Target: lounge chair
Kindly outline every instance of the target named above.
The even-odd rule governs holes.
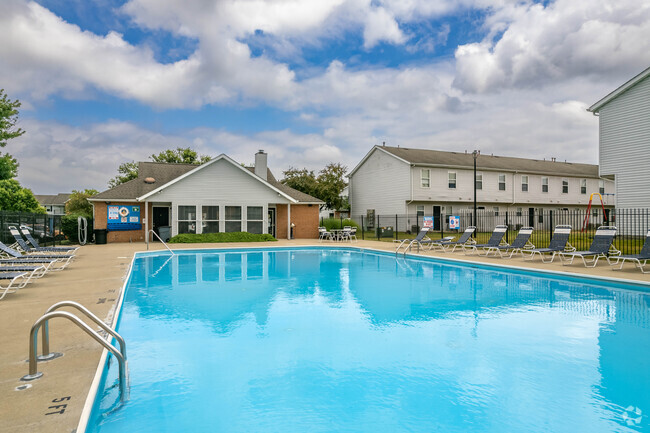
[[[616,261],[610,260],[608,257],[608,263],[611,265],[618,265],[620,262],[620,266],[616,268],[611,268],[614,270],[621,270],[626,260],[633,263],[642,273],[650,273],[650,269],[646,271],[644,268],[648,260],[650,260],[650,229],[648,229],[645,241],[643,246],[639,254],[629,255],[621,255],[616,257]]]
[[[488,248],[486,255],[490,255],[490,252],[498,253],[501,258],[511,258],[515,253],[520,252],[524,249],[533,249],[534,245],[529,241],[533,231],[533,227],[522,227],[519,231],[514,241],[509,245],[501,245]]]
[[[602,226],[597,229],[594,238],[588,250],[584,251],[564,252],[559,253],[560,261],[561,259],[563,265],[571,265],[576,257],[580,257],[582,260],[585,267],[595,267],[600,257],[607,258],[611,246],[617,231],[616,227],[612,226]],[[587,260],[588,256],[592,259]]]
[[[472,244],[463,246],[463,250],[466,254],[481,253],[477,250],[480,248],[484,250],[486,256],[492,248],[498,247],[501,243],[506,232],[507,232],[508,226],[506,225],[497,225],[493,231],[491,236],[486,244]]]
[[[1,301],[8,293],[12,293],[16,292],[20,288],[24,287],[28,280],[25,277],[26,273],[22,272],[15,272],[10,273],[0,273],[0,280],[9,281],[7,285],[3,287],[0,283],[0,290],[2,293],[0,296]]]
[[[422,241],[428,240],[427,236],[429,229],[428,227],[421,229],[417,236],[413,239],[397,239],[392,241],[395,243],[399,243],[395,250],[396,254],[399,252],[402,246],[406,246],[404,253],[412,248],[414,244],[423,249]]]
[[[32,278],[36,279],[40,278],[46,274],[48,269],[47,265],[41,264],[26,265],[20,264],[16,265],[6,264],[0,264],[0,273],[10,272],[11,273],[20,272],[24,272],[28,274],[27,277],[30,281]]]
[[[42,248],[39,244],[37,240],[33,237],[28,227],[24,226],[20,226],[20,232],[31,246],[32,247],[37,249]],[[70,253],[74,252],[80,247],[66,246],[62,246],[58,247],[46,247],[50,250],[62,251]]]
[[[544,263],[548,263],[553,262],[557,254],[564,251],[575,251],[575,248],[571,246],[568,241],[572,230],[571,225],[559,225],[555,227],[550,243],[547,248],[539,248],[528,250],[522,250],[521,253],[524,260],[533,260],[535,255],[538,254]],[[548,262],[544,259],[545,255],[551,253],[551,258]]]
[[[8,228],[10,232],[18,244],[18,248],[26,253],[30,253],[35,254],[35,253],[64,254],[73,254],[76,249],[75,247],[72,251],[66,248],[56,247],[32,247],[25,242],[17,228],[14,226],[9,226]]]
[[[476,244],[475,240],[471,238],[471,237],[476,230],[476,226],[468,226],[460,237],[457,241],[450,240],[449,238],[445,238],[437,240],[429,240],[421,243],[424,245],[428,245],[431,249],[439,249],[444,252],[446,252],[451,248],[451,252],[454,252],[457,247],[461,248],[467,245]]]
[[[57,266],[54,267],[50,266],[49,269],[54,270],[61,270],[67,267],[75,256],[73,255],[55,254],[51,255],[41,254],[24,255],[0,242],[0,254],[6,258],[4,259],[0,259],[0,263],[6,263],[18,260],[25,264],[28,263],[47,263],[56,262]]]

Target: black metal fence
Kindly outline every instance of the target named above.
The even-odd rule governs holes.
[[[505,238],[506,242],[512,242],[521,227],[533,227],[534,231],[531,240],[537,247],[545,247],[549,244],[555,225],[571,225],[572,233],[569,242],[579,250],[587,250],[592,242],[595,231],[599,226],[606,225],[616,226],[618,230],[614,245],[625,254],[634,254],[640,250],[645,240],[646,234],[650,226],[650,209],[604,209],[592,209],[587,214],[586,210],[537,210],[526,212],[516,212],[510,211],[498,212],[483,210],[478,210],[475,218],[472,210],[463,210],[450,215],[443,214],[433,215],[411,214],[377,215],[373,216],[353,214],[351,219],[340,218],[340,225],[354,225],[359,228],[357,236],[361,239],[391,241],[399,238],[414,237],[425,224],[430,227],[429,237],[433,239],[459,234],[468,226],[477,226],[477,241],[486,241],[496,225],[506,224],[509,228]],[[459,225],[457,229],[450,228],[450,220],[451,216],[458,217]],[[328,220],[321,220],[321,225],[326,225]]]
[[[15,241],[9,230],[10,226],[20,227],[25,226],[29,228],[33,235],[39,242],[42,246],[49,245],[55,245],[66,239],[62,229],[61,215],[34,214],[32,213],[7,211],[0,211],[0,240],[7,245],[13,244]]]

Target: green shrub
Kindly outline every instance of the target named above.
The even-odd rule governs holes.
[[[341,225],[341,219],[333,218],[327,218],[322,220],[321,226],[325,227],[328,230],[337,229],[341,229],[345,226],[357,227],[359,230],[360,225],[351,219],[343,219]]]
[[[271,234],[254,234],[246,232],[229,232],[227,233],[216,233],[194,234],[180,234],[173,237],[169,240],[169,243],[213,243],[236,242],[259,242],[278,241]]]
[[[68,215],[61,216],[61,224],[63,233],[70,242],[75,244],[79,242],[78,237],[78,216],[83,216],[85,215],[73,214]],[[89,227],[89,231],[92,229]]]

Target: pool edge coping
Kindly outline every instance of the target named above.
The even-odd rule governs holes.
[[[435,262],[437,261],[468,265],[475,268],[505,269],[581,279],[601,281],[642,287],[647,290],[638,290],[650,294],[650,282],[613,277],[586,274],[526,267],[504,264],[478,262],[467,259],[452,257],[429,256],[412,253],[405,253],[401,256]],[[246,250],[258,250],[281,249],[279,250],[322,248],[326,249],[370,251],[383,255],[400,257],[395,253],[375,248],[350,245],[303,245],[299,246],[270,246],[214,248],[197,248],[185,249],[176,251],[220,251],[224,252]],[[76,433],[86,433],[90,417],[103,375],[107,357],[109,352],[104,348],[101,356],[76,429]],[[110,327],[114,330],[124,302],[127,285],[129,281],[135,258],[150,256],[167,255],[167,251],[163,250],[152,251],[148,250],[136,251],[132,258],[122,285],[118,301],[113,311]],[[624,288],[617,288],[617,290],[627,290]]]

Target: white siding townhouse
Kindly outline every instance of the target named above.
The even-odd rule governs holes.
[[[616,204],[617,208],[624,209],[650,208],[650,67],[619,87],[591,106],[588,110],[599,117],[599,154],[600,176],[615,180]]]
[[[71,193],[60,193],[56,195],[34,195],[39,204],[46,208],[48,215],[65,215],[65,206],[66,202],[70,199]]]
[[[352,218],[370,214],[379,215],[435,216],[466,213],[473,209],[474,199],[473,167],[474,161],[472,153],[465,153],[384,146],[375,146],[348,175]],[[607,207],[614,206],[614,182],[599,176],[598,166],[549,160],[539,160],[479,154],[477,158],[477,208],[497,212],[510,212],[514,215],[534,215],[549,210],[568,211],[585,211],[592,193],[601,193]],[[400,230],[409,229],[414,222],[402,219]],[[594,196],[593,207],[600,206],[600,200]]]

